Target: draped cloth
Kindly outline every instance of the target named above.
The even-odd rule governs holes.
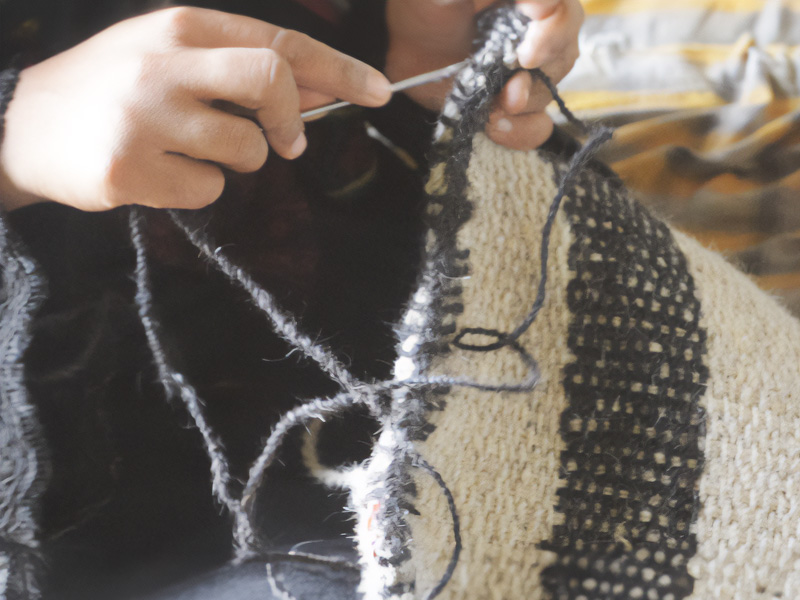
[[[796,314],[800,314],[800,74],[800,4],[795,0],[701,0],[693,1],[585,0],[586,21],[580,37],[582,56],[560,87],[567,104],[583,118],[600,119],[617,127],[614,139],[599,156],[614,169],[638,199],[710,248],[724,252],[734,264],[755,277],[761,287],[778,296]]]

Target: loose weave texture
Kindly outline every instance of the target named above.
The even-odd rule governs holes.
[[[40,424],[24,383],[23,356],[30,339],[29,328],[33,314],[44,298],[44,281],[36,272],[36,265],[25,253],[20,243],[0,214],[0,257],[3,267],[0,277],[0,392],[0,485],[0,600],[33,599],[40,597],[38,580],[41,563],[38,538],[39,526],[37,520],[41,495],[49,475],[49,457]]]
[[[598,166],[584,169],[556,217],[549,248],[547,295],[542,313],[518,342],[539,362],[540,382],[530,394],[457,389],[445,394],[409,392],[394,395],[395,419],[385,427],[362,479],[352,485],[364,574],[364,597],[424,597],[447,569],[454,541],[445,497],[424,475],[391,461],[405,445],[437,468],[452,491],[460,520],[464,551],[442,598],[660,599],[717,598],[736,600],[799,597],[800,585],[800,323],[721,258],[667,227],[637,204],[613,175]],[[433,253],[444,226],[433,218],[424,276],[401,325],[396,378],[463,376],[482,382],[512,382],[524,379],[526,367],[510,347],[483,353],[457,349],[456,332],[478,327],[504,332],[514,330],[528,313],[540,276],[539,244],[547,212],[568,162],[547,152],[522,153],[500,148],[480,134],[474,137],[461,214],[467,216],[456,232],[450,262]],[[433,164],[429,193],[447,186],[443,165]],[[434,216],[449,208],[431,200],[428,212]]]

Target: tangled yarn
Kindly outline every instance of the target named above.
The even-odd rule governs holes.
[[[539,381],[536,360],[518,341],[534,322],[545,300],[548,251],[550,232],[562,199],[569,191],[575,176],[612,133],[607,129],[589,130],[568,111],[548,77],[536,68],[529,73],[548,87],[565,117],[590,135],[588,142],[574,156],[552,201],[541,239],[540,283],[529,313],[513,331],[506,333],[484,328],[470,328],[458,332],[453,344],[467,351],[490,352],[505,347],[512,349],[526,366],[527,373],[523,380],[510,384],[483,382],[445,376],[382,381],[362,381],[347,369],[330,348],[305,334],[297,318],[282,308],[273,294],[259,285],[245,270],[228,258],[205,231],[192,226],[181,211],[169,211],[173,222],[210,263],[249,295],[251,301],[270,323],[274,331],[292,347],[317,364],[341,390],[331,397],[311,399],[283,415],[273,428],[260,454],[251,467],[240,497],[232,494],[230,466],[220,439],[208,422],[203,404],[194,387],[172,367],[169,354],[161,341],[160,326],[153,311],[153,296],[148,273],[143,208],[131,207],[129,218],[130,234],[136,254],[135,282],[138,311],[161,383],[168,395],[180,398],[200,433],[211,464],[213,494],[234,518],[236,557],[241,560],[264,555],[268,544],[256,534],[254,516],[257,495],[268,469],[274,462],[289,432],[312,421],[342,414],[356,407],[366,407],[378,421],[387,418],[387,402],[381,402],[392,390],[467,387],[487,391],[530,392]],[[521,69],[508,67],[509,59],[485,65],[477,53],[457,78],[456,85],[441,118],[440,127],[454,127],[454,137],[446,144],[434,143],[434,157],[449,152],[449,160],[468,160],[473,137],[485,127],[492,102],[508,80]],[[445,588],[457,564],[461,548],[459,517],[453,496],[441,475],[421,456],[409,450],[408,463],[432,477],[446,498],[452,520],[454,546],[448,567],[438,583],[426,595],[433,599]],[[514,42],[521,32],[508,27],[509,15],[513,15],[513,23],[525,25],[525,19],[510,8],[501,8],[484,15],[482,22],[488,38],[502,36],[513,57]],[[490,336],[495,341],[484,345],[469,344],[463,340],[471,334]],[[456,121],[447,106],[457,106],[461,117]],[[468,88],[462,83],[473,78],[476,83]]]

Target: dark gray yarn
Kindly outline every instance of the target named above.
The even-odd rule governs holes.
[[[292,346],[317,363],[321,369],[343,388],[353,392],[364,385],[342,365],[331,350],[323,344],[314,341],[308,336],[302,333],[296,319],[281,308],[274,296],[264,289],[245,271],[235,264],[216,248],[211,239],[199,229],[194,228],[180,211],[170,210],[169,214],[174,222],[196,248],[224,274],[248,293],[256,306],[271,320],[276,332]]]
[[[212,466],[212,481],[215,494],[236,518],[237,559],[242,560],[263,554],[264,546],[254,533],[255,506],[254,499],[268,469],[273,464],[286,437],[292,429],[326,417],[339,415],[357,406],[366,406],[377,417],[380,413],[378,398],[389,391],[403,387],[420,388],[445,388],[453,386],[464,386],[489,391],[530,391],[537,381],[535,362],[520,349],[521,354],[531,370],[529,377],[519,384],[488,384],[446,377],[406,381],[393,381],[364,384],[351,376],[346,379],[351,388],[329,399],[313,399],[286,413],[274,427],[259,456],[251,467],[240,501],[230,495],[229,487],[230,477],[228,463],[221,444],[206,419],[195,390],[181,375],[172,369],[158,335],[159,325],[153,313],[152,296],[149,284],[140,208],[132,208],[130,215],[131,237],[137,254],[136,275],[137,292],[136,299],[140,316],[161,381],[168,393],[180,396],[203,437]],[[219,253],[204,251],[213,247],[209,240],[199,238],[200,234],[181,224],[191,242],[203,243],[198,248],[237,283],[249,292],[259,308],[268,315],[277,329],[287,340],[300,338],[311,344],[310,339],[297,331],[296,321],[278,308],[273,296],[258,286],[245,272]],[[456,544],[446,578],[450,577],[456,565],[461,548],[457,511],[451,494],[440,475],[419,456],[412,456],[411,463],[431,474],[443,490],[452,514]],[[312,347],[296,346],[313,358],[324,357],[326,365],[335,364],[336,360],[328,349],[317,345]],[[440,582],[439,591],[445,586]]]
[[[50,475],[49,454],[42,429],[25,384],[23,356],[31,340],[30,327],[34,315],[46,296],[46,286],[37,266],[8,226],[2,213],[0,213],[0,344],[0,483],[0,557],[7,565],[0,568],[0,597],[4,600],[36,600],[41,597],[38,581],[43,563],[39,552],[38,531],[38,515],[41,497]],[[0,71],[0,143],[3,138],[6,112],[19,78],[18,69]]]
[[[426,595],[425,600],[431,600],[439,595],[444,589],[449,582],[457,566],[463,546],[460,531],[460,520],[453,495],[440,473],[419,455],[416,454],[411,457],[411,465],[416,468],[423,470],[431,476],[440,488],[447,501],[452,521],[452,532],[454,539],[454,545],[450,560],[447,566],[444,574],[440,580]]]
[[[225,274],[249,293],[258,308],[268,316],[278,332],[295,347],[320,364],[345,390],[333,398],[311,400],[285,414],[273,429],[259,456],[252,466],[240,501],[231,496],[229,487],[230,477],[228,464],[221,443],[207,421],[194,388],[169,366],[168,358],[158,336],[159,325],[153,313],[142,228],[141,208],[132,208],[130,218],[131,237],[137,254],[136,275],[137,291],[136,298],[142,323],[163,385],[168,392],[180,396],[201,433],[212,465],[212,481],[215,494],[236,519],[235,534],[238,560],[242,560],[263,554],[264,546],[254,533],[254,498],[263,481],[266,470],[274,463],[283,442],[292,429],[326,417],[338,415],[357,406],[366,406],[376,416],[380,416],[379,397],[389,391],[401,388],[448,388],[454,386],[475,388],[486,391],[528,392],[533,388],[539,379],[535,361],[517,344],[510,344],[519,354],[529,369],[529,375],[519,384],[493,384],[447,377],[369,383],[360,382],[343,367],[328,349],[300,333],[295,319],[281,310],[273,296],[257,284],[250,276],[221,253],[211,250],[214,246],[210,239],[182,221],[180,213],[173,212],[173,217],[192,243]],[[409,463],[429,473],[441,488],[447,499],[453,521],[455,545],[452,557],[445,576],[427,597],[432,600],[443,589],[456,566],[461,550],[458,515],[452,495],[441,476],[419,456],[411,454]]]
[[[135,298],[141,323],[158,372],[158,376],[168,397],[179,396],[201,434],[211,463],[212,489],[215,496],[237,520],[237,524],[249,522],[241,517],[242,509],[240,501],[231,494],[230,488],[231,478],[229,464],[221,441],[206,419],[203,406],[193,386],[186,382],[183,376],[171,368],[159,335],[160,327],[153,314],[153,301],[148,274],[145,245],[142,229],[143,219],[140,208],[132,207],[129,213],[129,223],[131,239],[136,253],[135,280],[137,289]],[[252,531],[242,531],[239,538],[252,538]]]
[[[374,407],[370,396],[354,396],[348,392],[343,392],[331,398],[311,400],[285,414],[274,427],[259,456],[253,464],[250,470],[248,480],[244,488],[242,503],[249,516],[252,516],[253,502],[255,495],[263,480],[265,472],[274,462],[277,457],[278,452],[290,431],[296,427],[307,425],[315,420],[324,420],[328,417],[340,415],[350,409],[360,406]]]
[[[30,341],[30,325],[34,314],[44,299],[45,284],[35,263],[30,260],[0,214],[0,263],[3,267],[0,277],[0,419],[0,543],[0,557],[6,564],[0,571],[0,599],[34,600],[40,598],[38,579],[42,564],[39,549],[37,520],[41,497],[49,477],[49,455],[37,413],[25,385],[23,355]]]
[[[0,72],[0,140],[3,139],[5,120],[5,114],[9,104],[13,97],[13,93],[18,82],[20,73],[18,69],[11,68]]]

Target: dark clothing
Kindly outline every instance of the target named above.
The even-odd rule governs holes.
[[[92,215],[51,203],[22,208],[4,217],[14,247],[1,235],[0,254],[5,292],[0,320],[19,326],[10,333],[12,347],[24,346],[26,330],[33,335],[24,360],[25,384],[42,428],[39,479],[49,470],[45,491],[33,489],[26,498],[37,506],[45,598],[124,598],[155,589],[223,564],[230,555],[230,520],[212,500],[207,458],[183,408],[165,401],[133,303],[133,255],[126,227],[126,208]],[[251,175],[229,174],[223,198],[201,213],[218,245],[301,318],[305,330],[326,340],[358,375],[386,379],[395,354],[392,328],[415,277],[420,233],[421,171],[365,133],[365,119],[422,163],[432,118],[407,100],[399,97],[384,109],[347,111],[308,125],[309,151],[291,163],[272,155],[263,169]],[[204,264],[162,213],[148,211],[148,230],[156,306],[172,358],[206,403],[211,423],[221,435],[237,476],[243,477],[275,419],[300,400],[328,393],[334,388],[314,366],[287,354],[289,348],[231,284]],[[21,67],[73,45],[111,23],[151,7],[142,2],[40,2],[3,2],[3,61],[16,54]],[[264,534],[278,545],[348,533],[342,498],[307,480],[297,468],[296,450],[288,449],[285,468],[269,475],[261,510]],[[377,65],[382,59],[385,41],[381,3],[363,2],[337,27],[303,7],[288,2],[231,0],[216,6],[300,30]],[[49,282],[47,298],[31,323],[10,312],[16,305],[9,282],[18,280],[20,260],[29,266],[29,277]],[[328,433],[330,461],[357,458],[366,452],[370,425],[366,420]],[[35,286],[24,308],[31,313],[42,293]],[[10,350],[0,357],[21,364]]]

